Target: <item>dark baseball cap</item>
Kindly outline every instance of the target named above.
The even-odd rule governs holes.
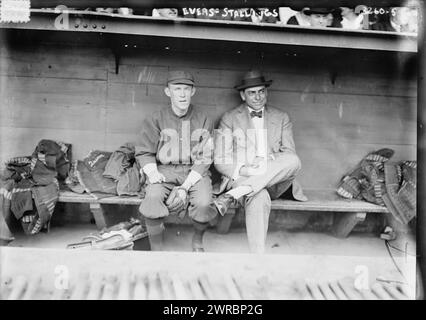
[[[167,84],[181,84],[194,85],[195,82],[192,74],[188,72],[180,70],[176,70],[174,71],[170,71],[168,75],[167,82]]]

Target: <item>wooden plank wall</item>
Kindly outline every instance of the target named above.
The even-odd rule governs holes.
[[[2,164],[9,157],[30,154],[40,139],[45,138],[61,140],[73,144],[73,159],[81,159],[92,149],[114,150],[124,143],[136,140],[143,118],[169,102],[162,91],[169,68],[184,68],[194,73],[199,87],[193,101],[217,121],[221,114],[239,104],[239,95],[233,88],[245,71],[257,65],[263,69],[267,78],[275,80],[269,92],[269,103],[288,112],[293,121],[296,146],[303,165],[300,181],[306,189],[334,189],[342,175],[353,167],[368,152],[385,146],[395,150],[395,160],[416,158],[416,74],[406,75],[404,62],[390,65],[382,61],[381,53],[370,54],[368,59],[360,57],[366,52],[339,51],[326,57],[317,54],[319,49],[289,50],[285,53],[268,53],[262,56],[252,52],[240,52],[197,50],[135,49],[121,52],[119,74],[115,73],[114,56],[109,48],[74,44],[38,42],[25,45],[0,44],[0,160]]]

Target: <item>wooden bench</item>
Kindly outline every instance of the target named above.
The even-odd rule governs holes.
[[[332,230],[333,235],[340,238],[347,237],[356,224],[365,220],[367,213],[388,213],[387,208],[360,200],[352,200],[340,198],[337,194],[331,194],[330,192],[316,191],[307,191],[306,194],[309,200],[307,202],[303,202],[288,200],[276,200],[272,201],[272,210],[299,211],[334,212],[335,214]],[[136,197],[122,197],[116,196],[98,199],[88,194],[79,194],[68,191],[61,191],[59,197],[59,202],[64,203],[85,203],[89,204],[90,210],[95,220],[97,227],[100,229],[108,225],[107,224],[102,206],[114,204],[139,206],[143,199]],[[230,227],[233,218],[237,210],[241,210],[241,208],[235,207],[228,210],[227,214],[223,217],[219,217],[216,228],[219,233],[227,233]]]

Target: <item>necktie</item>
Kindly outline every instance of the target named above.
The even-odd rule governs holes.
[[[263,112],[261,111],[255,112],[257,111],[251,111],[250,114],[251,118],[257,117],[262,118]]]

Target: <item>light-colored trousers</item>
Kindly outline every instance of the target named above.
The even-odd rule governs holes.
[[[271,206],[271,199],[277,199],[290,187],[297,174],[301,168],[301,162],[297,155],[293,153],[283,153],[273,160],[268,160],[267,169],[264,174],[248,177],[241,177],[232,183],[231,188],[239,186],[250,186],[253,190],[253,192],[244,197],[245,221],[249,247],[250,251],[254,253],[264,253],[269,221]]]
[[[165,176],[166,183],[148,184],[145,189],[146,193],[144,198],[141,203],[139,210],[144,217],[152,219],[164,218],[170,214],[165,204],[165,202],[174,186],[183,184],[191,169],[191,166],[185,165],[159,165],[157,170]],[[189,199],[188,215],[192,219],[200,223],[205,223],[210,221],[217,215],[217,211],[213,203],[211,177],[207,175],[202,177],[199,181],[190,188],[188,193]]]

